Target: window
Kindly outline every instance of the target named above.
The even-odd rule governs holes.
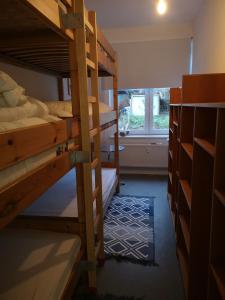
[[[159,88],[157,89],[135,89],[125,90],[119,91],[119,128],[121,132],[133,134],[168,134],[169,118],[169,88]]]

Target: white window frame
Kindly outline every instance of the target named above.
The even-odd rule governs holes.
[[[145,89],[145,95],[146,99],[145,104],[145,128],[142,130],[130,130],[130,135],[168,135],[169,131],[169,129],[154,129],[153,126],[153,89]]]

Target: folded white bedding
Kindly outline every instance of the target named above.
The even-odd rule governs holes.
[[[0,122],[0,133],[21,128],[25,128],[31,126],[46,124],[50,122],[56,122],[60,120],[60,119],[54,116],[48,115],[45,116],[41,118],[34,117],[32,118],[27,118],[21,119],[17,121],[5,122]]]
[[[72,105],[71,101],[67,100],[69,101],[48,101],[44,102],[47,106],[49,110],[50,114],[60,117],[72,117]],[[100,114],[102,113],[111,112],[113,109],[104,103],[102,102],[99,103],[99,108]],[[89,114],[91,117],[92,113],[92,104],[89,104]]]

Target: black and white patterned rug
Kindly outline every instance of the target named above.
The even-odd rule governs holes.
[[[136,263],[147,265],[154,265],[155,263],[154,229],[154,197],[124,195],[118,194],[113,197],[111,204],[107,211],[104,222],[105,250],[106,258],[115,258],[122,261],[127,260]]]

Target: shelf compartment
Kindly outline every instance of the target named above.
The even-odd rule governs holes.
[[[225,269],[220,267],[216,267],[212,265],[211,264],[210,268],[215,281],[220,295],[222,300],[225,300]]]
[[[180,180],[180,184],[186,200],[187,202],[187,204],[190,210],[191,210],[191,209],[192,193],[191,188],[187,180]]]
[[[194,141],[203,149],[210,155],[213,157],[215,156],[215,145],[212,144],[206,140],[198,138],[194,138]]]
[[[191,160],[193,160],[193,145],[189,143],[181,143],[182,146],[185,151]]]
[[[191,253],[190,264],[190,268],[191,272],[190,277],[191,278],[189,287],[190,287],[189,293],[190,299],[207,299],[207,294],[209,270],[210,246],[211,221],[212,213],[213,191],[214,159],[201,147],[197,143],[194,146],[193,162],[192,185],[191,219],[191,226],[190,230],[191,244],[190,255]]]
[[[180,170],[180,179],[182,180],[186,180],[190,187],[192,184],[192,160],[191,162],[190,158],[187,153],[183,147],[180,147],[180,164],[179,168]]]
[[[190,231],[188,226],[186,222],[184,217],[181,214],[179,217],[182,231],[186,247],[188,253],[190,253]]]
[[[224,135],[225,129],[225,109],[219,109],[218,114],[217,136],[216,149],[216,158],[215,165],[216,163],[215,170],[215,188],[219,191],[225,191],[225,179],[224,181],[225,175],[225,154],[224,156],[225,150],[225,133]]]
[[[177,227],[177,254],[180,265],[181,270],[183,279],[183,282],[186,294],[186,296],[188,292],[189,280],[189,261],[187,252],[184,239],[182,232],[180,221],[178,218]]]
[[[215,190],[215,194],[218,198],[224,207],[225,207],[225,190]]]
[[[169,178],[172,185],[173,180],[172,179],[172,174],[173,173],[169,172]]]
[[[194,126],[194,116],[195,108],[193,107],[182,107],[181,114],[181,121],[182,119],[181,126],[181,141],[182,143],[186,143],[193,144]]]
[[[215,108],[201,108],[197,107],[195,113],[195,128],[194,137],[198,139],[196,142],[198,142],[211,156],[213,152],[213,147],[211,147],[215,145],[216,134],[217,120],[217,109]]]
[[[169,122],[169,126],[171,130],[173,127],[173,108],[174,107],[170,106],[169,117],[170,117]]]
[[[211,245],[210,262],[210,266],[211,272],[213,276],[210,277],[210,290],[209,292],[210,296],[210,300],[219,299],[225,299],[225,211],[224,202],[220,200],[221,192],[215,192],[213,203],[212,223],[211,230]],[[214,286],[213,280],[215,281],[220,297],[216,297],[217,292]]]
[[[178,126],[180,119],[180,106],[173,106],[173,124],[176,126]]]

